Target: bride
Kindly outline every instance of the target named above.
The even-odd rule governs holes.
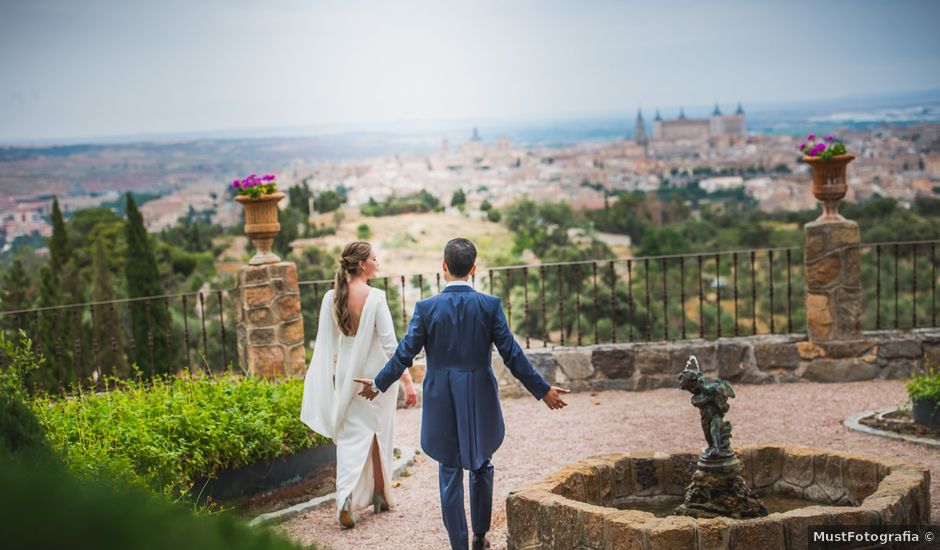
[[[314,353],[306,375],[300,419],[317,433],[332,438],[336,447],[336,502],[340,524],[348,529],[355,526],[355,511],[372,504],[376,513],[387,509],[394,503],[389,490],[392,460],[394,419],[398,393],[397,383],[373,401],[357,398],[358,385],[353,378],[373,378],[383,367],[397,346],[391,314],[383,291],[369,286],[367,281],[377,273],[378,262],[368,242],[352,242],[344,248],[332,289],[323,298]],[[410,374],[406,371],[401,380],[404,385],[407,408],[416,404],[416,394]]]

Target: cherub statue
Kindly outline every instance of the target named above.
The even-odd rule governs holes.
[[[730,456],[731,423],[724,421],[724,416],[729,409],[728,399],[736,397],[729,382],[719,379],[707,384],[697,359],[694,355],[689,357],[685,368],[678,378],[680,388],[692,393],[691,403],[700,410],[702,428],[708,445],[702,456],[704,458],[712,458]],[[690,368],[694,362],[695,369]]]

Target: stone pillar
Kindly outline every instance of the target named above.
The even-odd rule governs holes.
[[[304,331],[296,266],[293,262],[281,262],[255,266],[245,265],[237,272],[235,290],[238,359],[240,363],[250,374],[270,378],[289,376],[303,376],[306,366],[306,358],[304,344]]]
[[[832,221],[813,221],[804,226],[804,268],[807,323],[810,341],[820,343],[861,339],[861,308],[860,251],[857,246],[860,242],[860,232],[857,224],[849,220]]]

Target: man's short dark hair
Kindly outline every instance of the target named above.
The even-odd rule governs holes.
[[[456,277],[464,277],[469,273],[475,262],[477,256],[477,252],[475,246],[470,240],[463,238],[456,238],[451,240],[446,244],[444,252],[444,260],[450,273]]]

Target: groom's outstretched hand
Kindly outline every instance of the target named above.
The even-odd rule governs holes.
[[[368,379],[354,378],[353,381],[362,385],[362,389],[357,394],[371,401],[379,394],[372,389],[373,380]]]
[[[542,398],[543,402],[552,410],[560,409],[568,405],[561,397],[561,394],[565,394],[570,393],[570,390],[560,387],[552,386],[548,392]]]

